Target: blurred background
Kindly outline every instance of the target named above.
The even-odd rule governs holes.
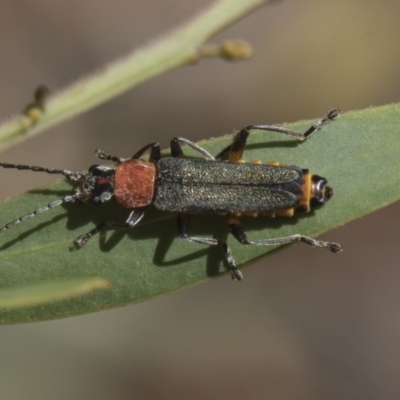
[[[56,321],[0,327],[0,399],[168,399],[177,398],[200,399],[400,399],[400,292],[400,262],[397,250],[400,204],[396,204],[324,235],[325,240],[339,241],[346,251],[339,257],[298,245],[245,269],[246,279],[238,285],[225,276],[194,288],[133,306]],[[159,141],[165,149],[174,134],[196,140],[228,133],[252,123],[278,123],[322,117],[329,106],[338,106],[345,111],[400,101],[399,0],[354,0],[350,1],[284,0],[260,9],[214,38],[213,42],[241,38],[253,44],[255,55],[250,61],[233,63],[213,59],[169,72],[102,106],[1,154],[2,161],[81,170],[92,164],[94,148],[103,148],[116,155],[127,156],[151,141]],[[47,0],[18,2],[2,0],[0,6],[0,113],[4,118],[22,109],[31,98],[34,87],[43,82],[55,91],[171,29],[211,3],[205,0],[118,0],[110,1],[86,0],[62,2]],[[0,170],[0,200],[50,181],[49,176]]]

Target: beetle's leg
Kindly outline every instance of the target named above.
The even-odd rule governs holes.
[[[228,225],[231,233],[241,244],[248,245],[266,246],[271,245],[280,245],[292,243],[297,241],[301,241],[307,244],[318,247],[326,248],[334,253],[338,253],[342,252],[342,248],[338,243],[321,241],[317,240],[298,234],[293,235],[285,237],[268,239],[253,241],[248,240],[245,232],[240,222],[239,218],[229,213],[228,218]]]
[[[11,169],[10,168],[21,170],[30,170],[36,172],[44,172],[50,174],[59,174],[65,176],[68,180],[72,182],[76,182],[80,180],[85,178],[84,175],[78,172],[74,172],[67,170],[61,170],[41,167],[16,164],[4,163],[0,163],[0,167]]]
[[[242,158],[242,156],[250,131],[255,130],[261,130],[275,132],[290,136],[297,140],[304,142],[306,140],[313,134],[329,122],[334,120],[340,116],[340,109],[336,108],[330,108],[327,112],[326,116],[314,124],[303,133],[300,133],[295,131],[272,125],[251,125],[244,128],[237,133],[236,134],[233,143],[222,150],[215,158],[218,160],[228,158],[229,161],[237,161]]]
[[[264,125],[253,125],[249,126],[245,129],[249,131],[252,130],[263,130],[275,132],[284,134],[295,138],[300,141],[304,141],[311,137],[311,135],[315,133],[325,125],[331,121],[335,120],[339,117],[341,112],[339,108],[329,108],[325,117],[320,120],[309,128],[302,134],[295,131],[276,126]]]
[[[250,133],[246,127],[240,131],[236,133],[233,143],[222,150],[215,158],[218,160],[229,159],[227,160],[235,162],[241,159],[246,145],[247,139]]]
[[[149,161],[152,162],[157,162],[161,157],[161,152],[159,143],[155,142],[156,143],[151,143],[147,145],[140,150],[131,157],[131,159],[138,159],[150,149]]]
[[[89,239],[94,235],[100,232],[105,229],[109,229],[132,228],[143,218],[145,211],[144,207],[140,209],[136,209],[132,211],[125,223],[116,222],[112,221],[106,221],[101,223],[93,229],[86,233],[80,236],[75,239],[74,243],[77,247],[81,247],[86,244]]]
[[[232,256],[231,251],[225,240],[221,239],[211,238],[203,238],[188,236],[189,218],[188,214],[178,214],[177,221],[178,231],[181,238],[192,243],[196,243],[215,246],[220,246],[223,248],[231,273],[232,279],[237,280],[243,280],[243,276],[241,272],[237,269],[235,261]]]
[[[161,152],[159,143],[150,143],[133,155],[130,159],[138,159],[150,149],[150,153],[149,160],[150,162],[154,162],[158,161],[161,157]],[[94,154],[99,158],[103,160],[114,161],[112,162],[121,163],[127,160],[127,159],[119,157],[113,156],[109,154],[103,150],[97,149]]]
[[[171,153],[172,157],[181,158],[185,155],[184,154],[180,145],[180,143],[182,143],[188,146],[197,152],[206,159],[214,161],[215,160],[214,156],[213,156],[204,149],[199,146],[191,141],[187,139],[180,137],[176,137],[171,140]]]

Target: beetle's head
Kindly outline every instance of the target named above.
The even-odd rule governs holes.
[[[81,201],[91,205],[100,205],[110,200],[114,196],[114,191],[115,169],[102,165],[92,165],[89,169],[87,173],[78,184],[77,192],[83,194]]]
[[[312,175],[311,179],[310,196],[310,207],[312,208],[320,206],[325,204],[325,202],[329,200],[333,196],[333,191],[331,187],[327,186],[327,180],[324,178],[317,175]]]

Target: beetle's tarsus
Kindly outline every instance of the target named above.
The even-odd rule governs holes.
[[[327,112],[327,119],[331,120],[332,121],[338,118],[341,114],[341,110],[338,108],[329,108]]]
[[[329,246],[328,247],[330,251],[336,254],[341,253],[343,250],[340,244],[333,242],[329,242]]]
[[[241,281],[243,278],[243,274],[235,267],[231,267],[231,274],[232,280],[236,280]]]
[[[90,237],[89,237],[86,235],[80,235],[82,236],[78,236],[74,241],[74,243],[75,247],[80,248],[84,246],[88,241]]]

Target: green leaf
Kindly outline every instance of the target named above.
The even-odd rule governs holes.
[[[79,314],[141,301],[193,285],[225,272],[226,266],[222,249],[184,242],[177,237],[175,216],[150,208],[141,222],[133,230],[107,233],[93,238],[82,250],[70,251],[72,240],[104,220],[124,221],[130,212],[113,203],[97,208],[79,204],[71,204],[64,207],[59,207],[18,225],[0,235],[0,284],[1,288],[65,279],[76,279],[99,276],[112,282],[113,289],[38,307],[0,311],[0,322],[34,321]],[[400,104],[347,113],[326,126],[307,142],[300,144],[275,133],[257,131],[251,135],[245,154],[247,160],[259,159],[267,161],[277,160],[282,164],[295,164],[327,178],[336,193],[328,204],[314,213],[290,218],[242,218],[250,239],[272,238],[298,233],[315,236],[400,199],[400,134]],[[13,199],[1,205],[0,226],[12,220],[71,192],[68,183],[60,182]],[[191,235],[228,237],[224,216],[194,216],[191,221]],[[242,246],[229,236],[228,241],[238,265],[242,266],[271,252],[277,248]],[[231,137],[226,136],[199,143],[214,154],[231,142]],[[301,132],[316,121],[303,121],[289,126]],[[340,237],[333,231],[328,239],[340,243]],[[339,255],[331,254],[340,262],[345,262],[345,252]]]

